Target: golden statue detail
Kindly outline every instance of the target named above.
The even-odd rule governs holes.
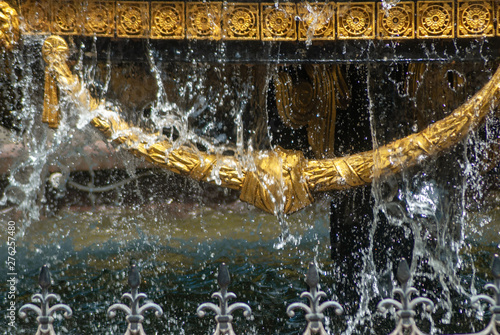
[[[309,80],[301,80],[297,84],[287,72],[279,72],[274,81],[276,93],[276,103],[279,115],[284,124],[293,129],[307,126],[308,142],[316,158],[333,158],[336,115],[337,106],[345,109],[349,102],[350,96],[349,90],[338,65],[334,65],[332,68],[322,65],[306,65],[305,67]]]
[[[449,148],[463,139],[471,129],[477,127],[487,114],[498,105],[500,98],[500,69],[498,69],[488,83],[471,98],[445,118],[432,124],[420,132],[395,141],[373,150],[343,157],[306,160],[301,152],[281,149],[252,153],[254,159],[246,160],[253,163],[246,163],[234,156],[218,156],[201,152],[193,146],[184,145],[174,148],[171,142],[164,135],[148,133],[141,129],[133,127],[115,113],[111,113],[91,97],[88,91],[71,72],[66,62],[68,55],[62,38],[54,36],[47,39],[43,48],[43,56],[47,63],[48,74],[57,84],[61,92],[68,95],[88,111],[95,114],[92,123],[114,142],[123,145],[136,156],[143,157],[150,162],[179,174],[188,176],[197,180],[204,181],[241,191],[240,199],[271,213],[291,213],[307,206],[314,201],[311,192],[340,190],[371,183],[375,177],[399,172]]]
[[[8,51],[12,50],[17,43],[20,35],[19,20],[16,10],[11,7],[4,1],[0,1],[0,47],[1,47]]]

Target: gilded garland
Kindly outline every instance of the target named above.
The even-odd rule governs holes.
[[[90,97],[89,92],[70,71],[65,59],[67,55],[64,47],[65,41],[61,37],[51,36],[45,42],[43,53],[49,75],[57,84],[58,88],[87,110],[96,114],[91,123],[116,143],[124,145],[130,152],[168,170],[200,180],[241,191],[240,199],[273,214],[280,212],[289,213],[302,209],[313,202],[312,192],[340,190],[371,183],[375,177],[399,172],[403,169],[415,165],[424,159],[435,155],[451,147],[463,139],[471,129],[477,127],[487,114],[500,103],[500,67],[495,73],[488,83],[471,98],[445,118],[432,124],[420,132],[390,143],[377,149],[344,157],[306,160],[301,151],[285,150],[277,147],[274,151],[254,152],[254,166],[246,166],[234,156],[222,157],[201,152],[194,147],[186,145],[175,148],[167,137],[157,134],[148,133],[141,129],[135,128],[114,113],[109,113],[106,108]]]

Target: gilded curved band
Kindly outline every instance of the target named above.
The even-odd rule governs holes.
[[[103,106],[91,99],[89,93],[67,69],[67,65],[58,57],[43,56],[49,63],[50,73],[58,83],[60,89],[90,112],[96,113],[92,123],[114,142],[124,145],[127,149],[137,156],[143,157],[153,163],[176,173],[189,176],[197,180],[204,181],[241,191],[241,200],[248,202],[268,212],[276,214],[280,211],[289,213],[302,209],[313,202],[311,191],[320,191],[339,190],[371,183],[375,177],[399,172],[403,169],[417,164],[426,158],[437,154],[449,148],[464,138],[469,131],[477,126],[490,110],[497,107],[500,100],[500,67],[495,73],[488,83],[470,99],[445,118],[431,125],[422,131],[393,142],[374,150],[339,158],[306,160],[301,152],[285,150],[278,148],[273,151],[254,153],[254,158],[249,166],[234,156],[218,156],[201,152],[194,147],[187,146],[175,147],[165,136],[145,132],[141,129],[132,127],[115,113],[111,113]]]
[[[20,34],[19,21],[18,15],[16,10],[11,7],[4,1],[0,1],[0,47],[2,47],[6,50],[12,50],[17,43],[19,39]]]
[[[375,177],[399,172],[405,168],[413,166],[427,158],[435,155],[453,146],[463,139],[469,131],[477,127],[487,114],[499,105],[500,91],[500,66],[487,84],[471,98],[445,118],[432,124],[420,132],[408,136],[390,143],[377,149],[344,157],[324,160],[309,160],[304,172],[309,187],[314,191],[339,190],[371,183]]]

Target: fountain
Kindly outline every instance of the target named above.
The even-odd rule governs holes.
[[[399,331],[429,329],[434,333],[477,333],[497,311],[470,308],[470,298],[483,292],[492,255],[498,252],[500,227],[498,186],[500,131],[497,108],[500,85],[498,9],[492,1],[420,1],[228,3],[224,2],[107,1],[25,1],[0,1],[1,93],[1,220],[5,228],[0,234],[7,270],[2,273],[5,317],[14,317],[2,334],[35,334],[37,326],[10,315],[11,305],[22,312],[39,307],[24,307],[39,280],[43,298],[51,286],[71,308],[67,316],[50,319],[56,330],[73,334],[117,334],[143,329],[146,333],[201,334],[214,327],[216,333],[285,334],[312,333],[378,334],[395,330],[395,319],[385,318],[384,307],[397,306]],[[234,289],[248,320],[235,313],[234,320],[226,308],[203,302],[216,290],[214,275],[222,262],[231,269]],[[130,300],[138,303],[138,284],[152,301],[143,305],[156,310],[158,318],[140,317],[116,300],[125,290],[129,262]],[[219,268],[220,301],[231,296],[226,267]],[[302,304],[303,274],[309,265],[307,281],[311,306]],[[403,289],[395,289],[408,302],[401,306],[390,297],[399,280]],[[116,310],[128,311],[127,320],[109,322],[106,313],[114,317]],[[197,317],[211,309],[218,312],[217,320]],[[429,307],[414,314],[412,303]],[[412,286],[423,296],[411,300]],[[47,277],[49,263],[54,282]]]

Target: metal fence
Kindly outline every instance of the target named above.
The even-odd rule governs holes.
[[[378,303],[378,309],[382,312],[388,311],[395,313],[396,327],[389,335],[417,335],[424,334],[417,326],[415,322],[416,310],[417,305],[422,305],[431,313],[434,308],[434,303],[429,299],[418,295],[417,289],[409,285],[411,278],[410,270],[406,260],[402,260],[399,264],[396,276],[401,286],[393,290],[393,297],[398,295],[399,299],[390,298],[384,299]],[[325,317],[323,313],[327,308],[333,308],[337,316],[343,313],[343,307],[336,301],[326,300],[327,294],[319,289],[319,275],[315,263],[310,263],[305,281],[309,287],[309,291],[304,291],[299,297],[307,299],[307,303],[297,302],[290,304],[287,308],[287,314],[292,318],[295,314],[295,310],[304,310],[307,324],[303,334],[307,335],[318,334],[327,335],[324,325]],[[142,325],[147,310],[154,310],[156,318],[162,316],[163,310],[159,305],[153,302],[146,302],[141,305],[141,301],[147,298],[145,294],[139,292],[140,274],[135,263],[131,263],[128,275],[128,283],[131,291],[122,295],[122,300],[128,300],[129,304],[119,303],[114,304],[107,309],[107,315],[111,320],[117,315],[117,311],[125,312],[128,325],[124,335],[146,335]],[[230,276],[227,266],[222,262],[218,274],[218,283],[220,290],[212,294],[212,298],[217,299],[219,303],[205,302],[198,306],[197,313],[199,317],[204,317],[209,310],[215,313],[216,328],[213,335],[235,335],[232,325],[233,318],[232,313],[241,308],[246,318],[252,319],[252,309],[246,304],[241,302],[229,303],[230,299],[237,298],[233,292],[227,292],[230,284]],[[19,310],[19,316],[23,319],[28,317],[28,312],[33,312],[37,314],[36,320],[38,325],[37,335],[56,335],[53,324],[57,311],[62,311],[65,318],[71,318],[72,310],[68,305],[61,303],[50,306],[52,300],[56,302],[60,300],[59,296],[49,292],[51,285],[50,273],[47,266],[42,266],[38,282],[42,292],[33,295],[32,300],[35,304],[29,303],[22,306]],[[491,319],[487,326],[480,332],[464,335],[500,335],[500,257],[496,254],[493,259],[492,268],[494,282],[486,285],[485,289],[491,291],[491,296],[485,295],[476,295],[471,298],[472,306],[482,300],[490,305]]]

